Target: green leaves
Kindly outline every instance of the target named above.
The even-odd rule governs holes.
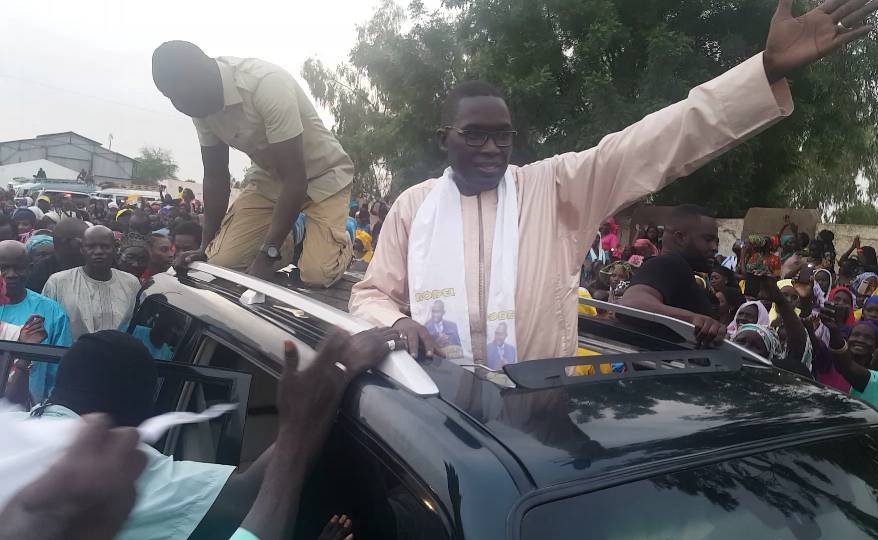
[[[143,147],[138,155],[135,170],[135,175],[136,179],[150,182],[157,182],[161,180],[172,179],[177,179],[178,166],[174,160],[169,150],[164,149],[157,147]]]
[[[585,149],[650,113],[685,97],[689,89],[721,73],[762,50],[776,2],[764,0],[466,0],[446,0],[437,12],[428,12],[421,1],[412,3],[407,11],[387,0],[362,28],[348,64],[329,69],[312,58],[302,72],[317,100],[331,110],[337,121],[335,132],[356,164],[355,190],[362,195],[383,193],[391,177],[395,191],[440,174],[446,161],[435,136],[444,95],[461,79],[482,78],[504,87],[518,132],[512,161],[523,164],[558,153]],[[842,209],[860,201],[856,180],[859,174],[867,196],[878,193],[878,164],[875,159],[876,85],[878,78],[878,45],[868,40],[810,68],[791,81],[797,109],[792,117],[653,197],[658,204],[694,202],[712,207],[722,216],[741,216],[752,206],[815,206],[826,209]],[[795,13],[802,13],[809,2],[797,2]]]

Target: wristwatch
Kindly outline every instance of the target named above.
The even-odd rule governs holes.
[[[263,244],[261,248],[260,247],[260,252],[265,255],[268,259],[276,261],[282,258],[279,250],[276,245],[272,244]]]

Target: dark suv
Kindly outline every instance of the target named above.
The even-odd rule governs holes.
[[[580,345],[595,356],[539,360],[512,365],[499,372],[438,359],[418,362],[402,351],[391,354],[380,369],[359,378],[347,394],[336,425],[302,495],[296,538],[313,540],[333,513],[351,516],[357,540],[366,539],[726,539],[878,538],[878,413],[864,403],[769,365],[762,359],[728,342],[718,349],[698,350],[689,337],[693,327],[675,320],[593,301],[600,309],[618,312],[616,320],[580,317]],[[129,331],[143,340],[157,358],[163,378],[155,410],[199,410],[218,401],[237,401],[239,410],[206,425],[177,428],[157,444],[159,449],[178,458],[247,465],[272,442],[276,425],[275,388],[282,366],[282,341],[292,338],[301,346],[303,363],[313,358],[313,349],[333,324],[354,333],[368,325],[302,291],[297,292],[218,267],[197,263],[185,276],[159,275],[142,292]],[[63,350],[0,341],[7,356],[56,361]]]

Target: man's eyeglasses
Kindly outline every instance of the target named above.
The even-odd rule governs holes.
[[[506,148],[512,146],[517,131],[512,130],[492,131],[470,130],[464,130],[451,126],[447,126],[442,129],[453,130],[463,137],[466,145],[472,147],[480,147],[485,145],[489,137],[493,140],[495,145],[500,148]]]

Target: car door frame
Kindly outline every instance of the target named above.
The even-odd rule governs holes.
[[[223,461],[239,460],[243,442],[252,374],[247,372],[222,368],[161,360],[154,360],[159,377],[163,378],[169,375],[185,380],[182,386],[190,386],[194,382],[207,382],[225,378],[229,383],[231,400],[237,398],[234,409],[227,413],[226,423],[228,427],[221,439],[223,446],[217,449],[217,455],[227,456]],[[49,363],[58,364],[69,348],[50,345],[25,343],[0,340],[0,395],[4,395],[9,376],[14,360],[20,358]],[[180,410],[183,403],[183,390],[174,398],[175,410]],[[170,437],[166,437],[166,445],[170,443]]]

